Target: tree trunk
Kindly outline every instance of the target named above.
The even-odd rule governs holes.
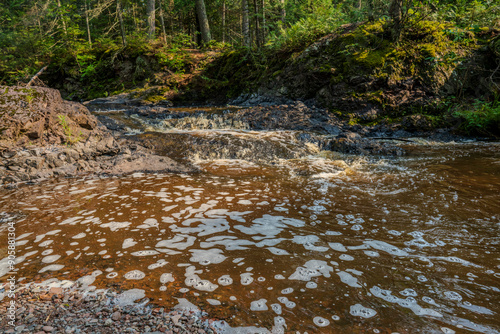
[[[253,0],[254,4],[254,8],[255,26],[255,40],[258,48],[260,48],[261,44],[260,35],[259,13],[258,9],[257,0]]]
[[[62,14],[61,5],[61,4],[60,0],[57,0],[57,4],[61,21],[63,26],[64,33],[67,37],[67,28],[66,23]]]
[[[402,33],[403,27],[402,20],[403,8],[403,4],[404,0],[393,0],[389,9],[389,14],[392,19],[392,25],[391,32],[392,42],[399,43]]]
[[[280,0],[280,9],[281,17],[281,21],[283,24],[284,25],[286,21],[286,15],[285,0]]]
[[[119,20],[121,33],[122,40],[123,46],[126,46],[127,44],[126,39],[125,28],[123,22],[122,12],[121,5],[121,1],[119,0],[117,0],[117,12]]]
[[[368,20],[370,21],[374,21],[375,19],[375,15],[374,10],[375,12],[374,5],[374,0],[369,0],[367,1],[368,13]]]
[[[262,0],[262,43],[265,44],[266,42],[266,35],[267,37],[266,30],[266,19],[265,4],[265,0]]]
[[[135,3],[132,3],[132,10],[133,20],[135,27],[135,31],[138,31],[137,19],[136,18],[135,5],[136,7]]]
[[[150,39],[154,39],[155,37],[155,0],[147,0],[147,12],[148,32],[148,38]]]
[[[161,0],[157,0],[159,1],[159,11],[160,21],[162,26],[162,30],[163,36],[162,38],[165,43],[166,41],[166,29],[163,14],[163,5]]]
[[[91,33],[90,29],[89,20],[89,13],[88,15],[89,9],[87,4],[87,0],[84,0],[86,25],[88,37],[88,41],[91,48],[92,46]]]
[[[247,0],[242,0],[242,31],[244,39],[244,44],[247,48],[251,46],[250,36],[249,21],[249,13],[248,4]]]
[[[195,43],[199,46],[197,47],[202,47],[204,42],[202,36],[200,22],[198,15],[195,12],[195,22],[193,28],[193,35]]]
[[[224,0],[222,4],[222,42],[225,43],[226,27],[226,5],[225,0]]]
[[[209,43],[211,39],[210,29],[204,1],[205,0],[195,0],[196,2],[196,7],[197,15],[201,32],[202,40],[203,43]]]

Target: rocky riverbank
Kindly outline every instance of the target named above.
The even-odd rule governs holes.
[[[78,290],[75,286],[64,288],[31,284],[19,288],[15,296],[16,308],[16,317],[15,326],[11,326],[7,317],[0,317],[0,323],[1,333],[34,333],[38,334],[61,333],[69,334],[90,333],[184,333],[215,333],[216,329],[212,325],[215,320],[209,319],[207,315],[192,305],[181,303],[171,311],[144,303],[133,303],[127,302],[131,294],[105,290],[95,292]],[[0,302],[0,310],[6,316],[11,299],[4,297]],[[5,289],[4,285],[0,291]]]
[[[0,87],[0,158],[0,185],[11,185],[23,182],[36,182],[52,177],[69,177],[92,174],[104,174],[113,175],[141,171],[196,172],[196,168],[178,163],[164,156],[160,156],[141,146],[123,139],[117,138],[90,113],[87,108],[78,103],[64,101],[57,90],[45,88]]]

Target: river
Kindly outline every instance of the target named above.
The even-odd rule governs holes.
[[[440,143],[417,139],[399,144],[409,153],[401,157],[364,157],[323,151],[311,144],[301,144],[295,131],[249,131],[244,125],[217,121],[219,125],[188,127],[179,123],[161,128],[130,127],[131,134],[170,144],[164,147],[181,147],[174,153],[198,167],[200,174],[141,173],[122,176],[59,179],[0,191],[0,212],[16,215],[18,276],[29,282],[53,279],[79,281],[101,288],[135,289],[139,299],[167,307],[175,306],[182,297],[215,317],[222,319],[241,332],[376,333],[500,333],[500,143],[484,142]],[[191,146],[201,142],[217,143],[217,150],[209,152],[206,145],[195,151]],[[0,274],[6,279],[6,259],[0,261]],[[6,224],[0,226],[0,237],[6,240]],[[5,258],[6,248],[2,246],[0,258]]]

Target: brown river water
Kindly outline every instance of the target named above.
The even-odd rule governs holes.
[[[182,297],[215,317],[225,320],[229,325],[220,324],[221,332],[252,333],[289,333],[500,333],[500,143],[432,143],[417,139],[415,144],[404,143],[410,154],[403,157],[358,157],[308,149],[288,159],[276,159],[270,162],[200,157],[192,158],[202,172],[195,174],[135,174],[121,177],[62,179],[0,191],[0,211],[16,215],[18,277],[25,283],[53,279],[76,281],[99,288],[132,289],[131,299],[172,308]],[[213,130],[224,136],[247,137],[265,136],[264,140],[290,143],[290,133],[280,132],[256,133],[243,130]],[[0,260],[0,275],[5,282],[7,269],[5,260]],[[7,240],[5,226],[0,226],[0,238]],[[3,242],[0,258],[6,257]]]

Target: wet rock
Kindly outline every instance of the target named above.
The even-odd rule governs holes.
[[[406,154],[406,151],[400,147],[389,143],[381,142],[375,139],[361,137],[358,133],[350,132],[346,132],[331,140],[325,147],[328,150],[351,154],[372,155],[389,155],[400,156]]]

